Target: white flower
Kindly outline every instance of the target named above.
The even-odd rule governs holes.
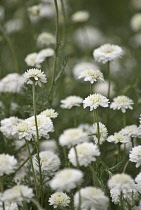
[[[65,98],[67,99],[61,100],[62,105],[61,103],[61,108],[71,109],[73,106],[78,106],[79,107],[83,101],[83,99],[81,97],[77,96],[68,96],[70,97]]]
[[[78,144],[76,147],[76,149],[78,160],[80,166],[84,166],[86,167],[90,164],[92,163],[90,162],[96,161],[96,157],[100,155],[100,152],[97,146],[92,143],[81,143],[83,144]],[[68,157],[69,161],[75,166],[77,166],[76,156],[74,148],[71,148],[69,152]]]
[[[99,106],[104,107],[108,107],[109,99],[108,99],[104,96],[100,94],[96,94],[98,93],[94,94],[90,94],[90,96],[88,96],[88,97],[84,99],[83,103],[83,107],[86,108],[86,107],[90,107],[90,111],[94,110],[92,109],[97,109]]]
[[[5,210],[19,210],[19,208],[16,202],[4,202]],[[3,207],[3,205],[1,201],[0,203],[0,210],[4,210]]]
[[[45,48],[47,49],[43,49],[38,53],[37,58],[37,63],[41,63],[48,57],[50,57],[54,56],[54,50],[50,48]]]
[[[1,200],[4,201],[11,201],[20,202],[25,200],[27,201],[33,197],[34,196],[33,194],[33,190],[30,188],[26,186],[22,185],[17,185],[11,188],[12,189],[5,190],[3,194],[2,193],[2,197]]]
[[[39,54],[35,53],[31,53],[27,55],[25,59],[26,64],[29,66],[33,66],[33,67],[38,65],[37,60],[37,55]]]
[[[104,82],[103,74],[98,70],[91,69],[87,69],[89,70],[84,71],[81,73],[80,74],[79,79],[82,78],[84,78],[84,81],[88,81],[92,84],[97,81]]]
[[[79,22],[77,23],[81,22],[85,22],[89,19],[90,15],[88,11],[78,11],[72,15],[72,21],[75,22]]]
[[[123,133],[117,132],[119,133],[114,133],[114,135],[109,136],[107,139],[108,142],[112,142],[116,144],[119,143],[125,143],[123,144],[128,143],[130,143],[130,137],[126,135],[121,134]]]
[[[45,115],[47,117],[52,118],[56,118],[58,115],[57,111],[56,113],[54,109],[47,109],[45,110],[39,114],[41,115]]]
[[[136,164],[136,168],[138,168],[141,164],[141,146],[139,146],[141,145],[137,146],[131,149],[133,150],[130,151],[129,160],[129,161],[137,163]]]
[[[93,88],[93,92],[99,93],[107,97],[108,95],[108,81],[103,82],[105,83],[96,83]],[[111,81],[110,90],[110,96],[113,97],[115,93],[114,88],[115,87],[113,83]]]
[[[76,64],[73,69],[73,74],[76,80],[77,79],[78,79],[80,75],[80,73],[87,71],[85,70],[94,69],[98,69],[98,65],[97,67],[95,64],[88,62],[82,62],[77,64]]]
[[[40,5],[35,5],[33,6],[28,8],[28,13],[29,11],[30,15],[34,16],[38,16],[40,12]]]
[[[108,131],[104,124],[103,125],[100,121],[99,123],[99,132],[100,136],[99,140],[100,144],[101,144],[106,140],[108,135]],[[91,129],[92,134],[94,134],[93,139],[93,140],[97,145],[98,141],[98,134],[97,123],[95,123]]]
[[[42,32],[44,33],[39,34],[37,38],[37,45],[41,47],[47,46],[51,44],[55,44],[55,39],[54,35],[51,35],[53,34],[46,32]]]
[[[12,19],[8,20],[5,24],[5,29],[7,34],[17,33],[18,32],[22,30],[24,26],[24,23],[22,19],[15,18],[17,19]]]
[[[2,120],[1,121],[1,125],[0,130],[6,138],[10,139],[14,139],[16,136],[17,135],[13,134],[13,132],[15,128],[15,126],[19,123],[23,122],[24,121],[16,117],[9,117],[11,118],[6,118]]]
[[[141,192],[141,172],[136,176],[135,180],[137,188],[137,190],[140,194]]]
[[[55,174],[54,178],[51,180],[50,185],[50,186],[52,190],[63,191],[69,192],[73,189],[77,187],[77,185],[81,182],[83,177],[83,173],[80,170],[76,169],[66,168],[68,169],[63,169]]]
[[[115,98],[114,97],[112,104],[111,102],[110,108],[112,108],[114,110],[120,110],[120,108],[122,112],[125,113],[126,111],[126,109],[131,109],[132,110],[133,109],[132,105],[134,104],[133,100],[132,100],[126,96],[119,96]]]
[[[5,8],[2,6],[0,6],[0,21],[2,21],[4,19],[5,15]]]
[[[49,205],[53,205],[54,208],[61,207],[65,207],[69,206],[70,201],[70,197],[65,193],[61,192],[55,192],[57,193],[52,194],[49,199]]]
[[[32,138],[32,134],[31,129],[27,122],[25,121],[18,123],[17,124],[14,128],[12,134],[17,137],[17,139],[21,140],[24,139],[30,141]]]
[[[88,187],[82,188],[80,189],[81,203],[81,210],[89,210],[87,209],[96,210],[106,210],[108,207],[109,200],[108,197],[105,196],[103,191],[97,188],[90,186]],[[74,196],[74,203],[75,209],[77,209],[79,205],[79,192],[75,192],[77,193]]]
[[[128,175],[123,173],[122,174],[118,174],[114,175],[109,179],[108,184],[109,189],[110,187],[110,192],[112,199],[112,201],[115,203],[119,203],[120,201],[120,197],[122,192],[122,197],[127,200],[129,201],[127,202],[132,202],[132,198],[136,198],[138,195],[136,190],[136,186],[133,179]]]
[[[94,50],[93,55],[96,61],[100,62],[104,64],[109,61],[116,60],[114,59],[119,58],[123,55],[123,51],[122,48],[117,45],[107,44],[105,44],[100,47]]]
[[[21,75],[17,73],[12,73],[7,75],[2,79],[0,81],[0,92],[5,93],[19,93],[21,92],[21,88],[22,88],[25,82],[25,78]]]
[[[80,129],[81,129],[88,134],[90,134],[92,127],[91,125],[87,124],[81,124],[77,127]]]
[[[41,85],[41,83],[46,83],[47,81],[46,76],[43,71],[42,73],[41,70],[37,69],[28,69],[30,70],[26,70],[28,71],[23,74],[23,75],[27,80],[27,84],[33,84],[34,81],[36,86],[38,84],[40,87]]]
[[[141,135],[141,129],[138,128],[137,125],[131,125],[127,126],[125,128],[121,129],[120,133],[123,133],[121,134],[126,135],[130,137],[140,137]]]
[[[137,31],[141,29],[141,13],[138,13],[134,15],[131,20],[131,26],[134,31]]]
[[[15,157],[7,154],[0,154],[0,176],[3,176],[5,174],[9,174],[14,172],[17,167],[17,160],[14,158]]]
[[[51,176],[59,169],[61,162],[60,164],[60,160],[58,156],[52,152],[50,151],[43,151],[39,153],[41,166],[42,171],[45,171],[46,173],[46,175]],[[37,155],[34,155],[33,158],[33,165],[36,171],[40,170],[39,169],[38,165],[37,164]]]
[[[40,150],[43,151],[51,151],[55,153],[56,153],[56,152],[58,148],[57,149],[57,144],[55,140],[45,140],[46,141],[42,141],[40,144]]]
[[[79,128],[68,128],[70,129],[66,129],[63,133],[63,134],[60,135],[59,140],[59,144],[62,146],[66,146],[70,148],[70,147],[78,144],[84,142],[89,141],[89,139],[88,134],[81,129]]]

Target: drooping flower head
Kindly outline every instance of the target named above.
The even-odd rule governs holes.
[[[104,96],[100,94],[96,94],[98,93],[94,94],[89,94],[91,95],[86,98],[85,99],[83,102],[83,106],[84,108],[89,107],[90,107],[90,111],[94,110],[92,109],[97,109],[99,106],[104,107],[108,107],[109,99],[108,99]]]
[[[115,98],[114,97],[112,104],[111,102],[110,108],[112,108],[114,110],[121,110],[124,114],[126,111],[126,109],[131,109],[132,110],[133,109],[132,105],[134,104],[133,100],[129,98],[126,96],[119,96]]]
[[[47,82],[46,75],[41,70],[33,68],[33,69],[26,70],[28,71],[23,74],[23,75],[27,80],[27,84],[31,84],[35,83],[36,86],[38,84],[40,87],[42,83],[46,83]]]
[[[114,59],[119,58],[123,55],[123,51],[122,48],[117,45],[109,44],[105,44],[100,47],[94,50],[93,55],[95,60],[104,64],[109,61],[116,60]]]

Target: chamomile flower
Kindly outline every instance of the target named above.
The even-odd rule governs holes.
[[[45,115],[47,117],[52,118],[56,118],[58,115],[57,111],[56,113],[54,109],[47,109],[45,110],[39,114],[41,115]]]
[[[61,104],[62,102],[61,107],[61,108],[70,109],[75,106],[79,107],[82,103],[83,101],[83,99],[81,97],[77,96],[70,96],[65,99],[61,100]]]
[[[17,167],[17,160],[14,158],[15,157],[7,154],[0,154],[0,176],[3,176],[5,174],[10,174],[14,172]]]
[[[141,164],[141,146],[139,146],[141,145],[137,146],[131,149],[133,150],[130,151],[129,160],[129,161],[137,163],[136,164],[136,168],[138,168]]]
[[[85,22],[89,19],[90,15],[88,11],[78,11],[72,15],[72,21],[75,22],[79,22],[77,23],[84,22]]]
[[[100,134],[99,143],[101,144],[106,140],[108,135],[108,131],[105,125],[100,122],[99,123],[99,136]],[[95,144],[98,144],[98,134],[97,123],[93,124],[93,127],[91,127],[91,131],[93,135],[93,142],[94,140]]]
[[[70,201],[70,197],[65,193],[61,192],[57,192],[53,194],[52,194],[49,199],[49,205],[51,205],[55,208],[60,207],[65,207],[69,206]]]
[[[108,142],[112,142],[116,144],[119,143],[125,143],[123,144],[128,143],[130,143],[130,137],[126,135],[121,134],[123,133],[117,132],[119,133],[114,133],[114,135],[109,136],[107,139]]]
[[[84,81],[88,81],[92,84],[97,81],[104,82],[104,78],[102,72],[98,71],[100,70],[89,69],[87,70],[83,71],[85,72],[80,73],[79,79],[84,78]]]

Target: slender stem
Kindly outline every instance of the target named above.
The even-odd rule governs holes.
[[[51,86],[48,96],[49,94],[49,101],[50,99],[50,98],[52,95],[53,88],[55,84],[55,77],[56,73],[57,61],[58,55],[59,41],[59,13],[57,0],[54,0],[55,7],[56,11],[56,43],[55,50],[54,61],[53,68],[52,79]]]
[[[134,146],[134,139],[135,138],[131,137],[132,149]]]
[[[34,203],[38,210],[44,210],[40,205],[38,201],[32,198],[32,199],[29,200],[33,203]]]
[[[36,194],[37,200],[38,198],[38,190],[36,178],[35,172],[32,159],[32,152],[31,154],[30,149],[28,141],[25,140],[28,151],[29,155],[30,163],[33,175],[34,183]]]
[[[97,186],[97,177],[96,173],[94,169],[94,165],[90,164],[89,167],[91,171],[92,175],[93,183],[94,186]]]
[[[120,154],[121,150],[120,143],[117,144],[118,148],[118,161],[120,161]]]
[[[65,40],[66,36],[65,38],[66,31],[67,17],[66,15],[64,2],[65,1],[61,0],[61,6],[63,17],[63,39],[65,43]]]
[[[67,148],[63,147],[63,150],[65,162],[66,168],[68,166],[67,162],[67,158],[66,149]]]
[[[129,160],[128,160],[125,165],[123,171],[124,174],[126,170],[129,163]]]
[[[100,147],[100,133],[99,120],[98,113],[97,109],[94,110],[95,114],[95,121],[97,125],[97,134],[98,136],[97,135],[98,139],[98,147]]]
[[[90,82],[90,94],[92,94],[92,84]]]
[[[123,125],[125,128],[126,124],[126,113],[123,113]]]
[[[7,42],[8,44],[9,49],[13,58],[15,69],[16,72],[20,72],[19,71],[18,63],[15,51],[12,43],[10,39],[6,33],[5,32],[2,26],[0,24],[0,31],[3,35],[3,36]]]
[[[77,168],[81,167],[79,165],[79,163],[78,156],[76,148],[76,146],[74,146],[75,157],[76,159]]]
[[[110,61],[107,62],[108,76],[108,92],[107,96],[108,94],[108,99],[110,99],[110,91],[111,81],[110,68]]]
[[[42,173],[41,166],[40,157],[39,152],[40,154],[40,148],[39,135],[38,126],[36,112],[36,104],[35,89],[35,83],[33,83],[33,103],[34,115],[36,130],[36,140],[35,138],[36,143],[37,153],[37,157],[39,169],[39,174],[40,186],[41,198],[41,202],[42,204],[43,190],[43,184]]]

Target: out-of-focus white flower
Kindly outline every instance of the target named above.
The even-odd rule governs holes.
[[[37,56],[37,63],[42,63],[47,57],[51,57],[54,56],[54,50],[51,48],[45,48],[47,49],[43,49],[40,51],[39,52]]]
[[[109,136],[107,139],[108,142],[112,142],[116,144],[119,143],[125,143],[123,144],[128,143],[130,143],[130,137],[126,135],[123,135],[123,134],[119,132],[120,133],[114,133],[114,135]]]
[[[5,25],[5,29],[7,34],[9,34],[16,33],[22,30],[24,26],[23,20],[21,19],[10,19],[12,20],[8,20]]]
[[[84,99],[83,103],[83,107],[86,108],[86,107],[90,107],[90,111],[91,111],[98,108],[99,106],[104,107],[108,107],[109,99],[108,99],[104,96],[100,94],[96,94],[98,93],[94,94],[90,94],[90,96],[88,96],[88,97]]]
[[[2,79],[0,81],[0,93],[20,93],[21,89],[25,82],[25,80],[23,76],[17,73],[12,73],[7,75]]]
[[[137,190],[140,194],[141,192],[141,172],[136,176],[135,180],[137,188]]]
[[[88,11],[79,11],[75,12],[72,16],[72,18],[71,18],[73,22],[80,23],[81,22],[85,22],[89,19],[90,15]]]
[[[29,66],[36,66],[40,64],[38,63],[37,62],[37,55],[39,54],[35,53],[31,53],[27,55],[25,59],[26,64]]]
[[[79,79],[84,78],[84,81],[88,81],[92,84],[97,81],[104,82],[104,80],[103,73],[98,70],[90,69],[85,71],[81,73],[80,74]]]
[[[122,197],[130,203],[131,201],[132,203],[132,199],[137,198],[138,194],[136,188],[136,184],[135,186],[134,180],[128,175],[123,173],[121,174],[116,174],[111,177],[108,182],[108,187],[110,188],[110,192],[112,199],[112,201],[116,204],[120,202],[120,197],[122,192]]]
[[[39,47],[43,47],[48,46],[52,44],[55,44],[55,38],[53,34],[46,32],[42,32],[44,33],[39,34],[37,38],[37,44]]]
[[[11,118],[6,118],[2,120],[1,121],[1,125],[0,130],[6,138],[10,139],[14,139],[16,137],[13,133],[14,130],[16,125],[19,123],[20,123],[24,121],[16,117],[9,117]]]
[[[108,95],[108,82],[106,81],[103,83],[98,83],[93,86],[93,92],[95,93],[99,93],[107,97]],[[114,89],[114,85],[115,84],[111,83],[110,88],[110,97],[113,97],[115,93]]]
[[[3,20],[5,15],[5,11],[4,7],[0,6],[0,21],[2,21]]]
[[[137,31],[141,29],[141,13],[137,13],[132,17],[131,22],[131,26],[134,31]]]
[[[18,210],[19,208],[16,202],[4,202],[5,210]],[[0,202],[0,210],[3,210],[3,204],[4,203]]]
[[[126,135],[130,137],[140,137],[141,135],[141,128],[137,127],[137,125],[132,125],[128,126],[124,127],[126,128],[121,129],[120,133],[123,133],[121,134]]]
[[[63,133],[63,134],[60,135],[59,140],[59,144],[62,146],[66,146],[70,148],[70,147],[78,144],[81,143],[89,141],[89,139],[88,134],[81,129],[79,128],[68,128],[70,129],[66,129]]]
[[[69,192],[73,189],[76,188],[77,185],[81,182],[83,177],[83,173],[80,170],[76,169],[66,168],[68,169],[63,169],[55,174],[54,178],[50,181],[50,186],[52,190],[63,191]]]
[[[69,206],[70,201],[70,197],[65,193],[61,192],[55,192],[57,193],[52,194],[49,199],[49,205],[53,205],[54,208],[61,207],[65,207]]]
[[[89,187],[82,188],[80,189],[80,193],[78,192],[77,191],[75,195],[74,196],[74,203],[75,209],[77,209],[79,205],[79,193],[81,196],[81,209],[84,210],[88,209],[97,210],[106,210],[108,207],[109,200],[108,197],[105,196],[103,191],[97,188],[89,186]]]
[[[83,99],[81,97],[77,96],[70,96],[65,99],[61,100],[61,104],[62,102],[61,107],[61,108],[70,109],[75,106],[79,107],[82,103],[83,101]]]
[[[30,15],[34,16],[38,16],[40,13],[40,5],[35,5],[33,6],[28,8],[28,11]]]
[[[31,84],[35,83],[35,85],[37,85],[41,86],[42,83],[46,83],[47,82],[46,75],[41,70],[37,69],[30,69],[28,70],[23,75],[25,79],[26,77],[27,83],[27,84]]]
[[[46,109],[46,110],[40,113],[40,115],[45,115],[47,117],[52,118],[56,118],[58,115],[57,111],[56,113],[54,109]]]
[[[98,65],[97,67],[95,64],[88,62],[83,62],[76,64],[73,69],[73,74],[76,80],[77,79],[78,81],[80,74],[80,73],[84,72],[90,69],[98,69]]]
[[[17,167],[17,160],[14,158],[15,157],[7,154],[0,154],[0,176],[3,176],[5,174],[10,174],[14,172]]]
[[[58,148],[57,149],[57,144],[55,140],[45,140],[46,141],[42,141],[40,144],[40,150],[43,151],[51,151],[55,153],[56,153],[56,152]]]
[[[132,105],[134,104],[133,100],[129,98],[126,96],[117,96],[119,97],[114,98],[112,104],[111,102],[110,108],[112,108],[114,110],[120,110],[120,108],[122,112],[125,113],[126,111],[126,109],[131,109],[132,110],[133,109]]]
[[[100,122],[99,123],[99,136],[100,134],[99,143],[101,144],[106,140],[108,135],[108,131],[105,125]],[[96,123],[92,125],[94,126],[92,127],[91,128],[91,133],[94,134],[93,138],[93,142],[94,140],[95,144],[98,144],[98,134],[97,123]]]
[[[90,164],[92,163],[90,162],[96,161],[96,157],[100,155],[100,152],[97,146],[92,143],[86,143],[88,142],[84,143],[83,143],[76,146],[76,150],[79,164],[80,166],[84,166],[86,167]],[[68,157],[69,161],[75,166],[77,166],[77,162],[76,158],[75,149],[73,148],[71,148],[69,152]]]
[[[90,134],[91,133],[92,125],[86,124],[81,124],[77,127],[80,129],[81,129],[88,134]]]
[[[98,46],[104,43],[105,41],[105,39],[101,31],[98,30],[98,29],[91,26],[87,26],[80,28],[76,29],[73,36],[76,47],[77,46],[83,50],[89,49],[93,49]]]
[[[116,59],[122,57],[123,53],[123,52],[122,48],[117,45],[109,44],[105,44],[100,47],[94,50],[93,55],[95,60],[104,64],[109,61],[115,60]]]
[[[133,150],[130,151],[129,160],[129,161],[137,163],[136,164],[136,168],[138,168],[141,164],[141,146],[139,146],[141,145],[137,146],[131,149]]]
[[[41,166],[42,171],[46,172],[47,177],[48,176],[50,176],[54,175],[54,173],[59,169],[61,162],[60,164],[60,160],[58,156],[52,152],[50,151],[43,151],[39,153]],[[36,171],[40,170],[39,169],[38,165],[37,164],[37,158],[35,154],[33,157],[33,165]]]
[[[34,196],[33,191],[32,189],[27,186],[21,185],[17,185],[11,188],[12,189],[5,190],[3,194],[2,193],[2,197],[1,200],[3,201],[7,201],[20,202],[25,200],[27,201],[33,197]]]

